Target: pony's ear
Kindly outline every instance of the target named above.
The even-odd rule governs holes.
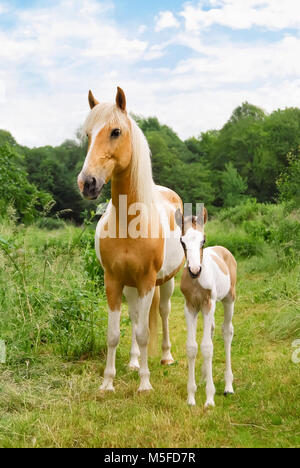
[[[124,112],[126,112],[126,97],[124,92],[119,86],[117,89],[116,102],[116,104],[119,109]]]
[[[197,223],[201,228],[204,227],[208,220],[208,214],[207,210],[203,205],[203,210],[201,210],[197,218]]]
[[[98,102],[93,95],[92,91],[90,90],[89,92],[88,99],[91,110],[92,109],[97,105],[99,104],[99,100]]]
[[[182,232],[183,230],[183,216],[180,209],[177,209],[177,210],[175,214],[175,219],[176,223],[180,228]]]

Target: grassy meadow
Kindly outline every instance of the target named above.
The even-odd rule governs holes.
[[[234,321],[235,331],[232,352],[236,394],[227,398],[223,397],[225,360],[221,330],[223,310],[218,306],[216,317],[214,376],[217,392],[215,409],[204,412],[205,388],[201,383],[198,388],[196,409],[186,406],[187,365],[185,351],[186,329],[178,276],[172,303],[170,330],[175,364],[168,368],[160,367],[159,357],[150,359],[151,381],[155,391],[144,395],[138,395],[138,374],[128,370],[131,330],[125,302],[123,308],[120,345],[117,354],[116,394],[101,394],[99,390],[105,365],[107,316],[102,273],[96,262],[93,247],[93,227],[78,228],[68,225],[53,230],[17,225],[11,215],[0,223],[0,339],[5,341],[7,349],[7,364],[0,364],[0,447],[176,447],[300,447],[300,381],[299,377],[300,365],[292,362],[293,342],[300,337],[299,260],[299,210],[285,212],[284,206],[269,207],[248,204],[243,208],[228,210],[209,222],[207,233],[209,244],[224,244],[237,256],[239,268],[238,297]],[[201,355],[199,348],[196,380],[200,381]],[[203,323],[200,319],[198,334],[200,343]]]

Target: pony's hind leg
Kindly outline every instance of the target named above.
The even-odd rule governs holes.
[[[162,341],[162,355],[161,364],[165,365],[169,365],[175,363],[171,353],[171,344],[169,334],[169,316],[171,309],[171,297],[174,291],[174,278],[173,278],[167,282],[160,287],[160,304],[159,308],[162,321],[163,338]]]
[[[139,392],[147,391],[152,389],[150,382],[150,374],[148,366],[148,355],[149,333],[149,314],[151,305],[153,298],[155,287],[154,287],[143,297],[139,297],[137,303],[138,314],[138,318],[136,334],[137,341],[140,351],[140,383]]]
[[[226,359],[225,384],[225,391],[224,393],[226,397],[229,394],[234,394],[233,383],[233,376],[231,362],[231,346],[233,338],[234,332],[234,328],[232,322],[234,311],[234,301],[228,300],[228,299],[224,301],[223,300],[224,312],[223,335],[225,347]]]
[[[138,308],[137,310],[138,302],[138,292],[136,288],[124,287],[124,294],[128,303],[128,310],[132,325],[132,341],[130,355],[130,359],[129,368],[132,370],[137,370],[140,368],[139,361],[140,351],[137,342],[136,338],[136,334],[138,315]]]

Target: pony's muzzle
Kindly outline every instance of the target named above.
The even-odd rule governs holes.
[[[102,190],[105,183],[102,179],[98,179],[94,177],[90,176],[86,176],[82,174],[80,174],[78,178],[78,185],[83,197],[89,200],[96,200],[99,196]]]
[[[199,269],[193,268],[188,267],[190,268],[188,268],[190,275],[193,279],[195,279],[199,278],[200,275],[202,270],[202,269],[201,265]]]

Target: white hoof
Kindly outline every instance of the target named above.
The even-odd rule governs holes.
[[[188,397],[187,404],[189,406],[196,406],[196,402],[194,397],[193,396],[189,396],[191,397]]]
[[[128,366],[131,372],[132,371],[138,371],[140,368],[139,362],[136,360],[132,361],[130,361],[129,366]]]
[[[151,391],[153,390],[152,384],[151,386],[150,382],[146,382],[141,384],[138,390],[139,393]]]
[[[214,408],[215,407],[215,403],[214,400],[208,400],[205,404],[204,409]]]
[[[174,360],[170,352],[166,352],[168,353],[164,353],[161,360],[161,365],[165,365],[166,366],[174,364],[175,361]]]
[[[100,391],[103,392],[115,392],[114,385],[113,387],[113,382],[109,380],[110,381],[104,381],[100,388]]]

